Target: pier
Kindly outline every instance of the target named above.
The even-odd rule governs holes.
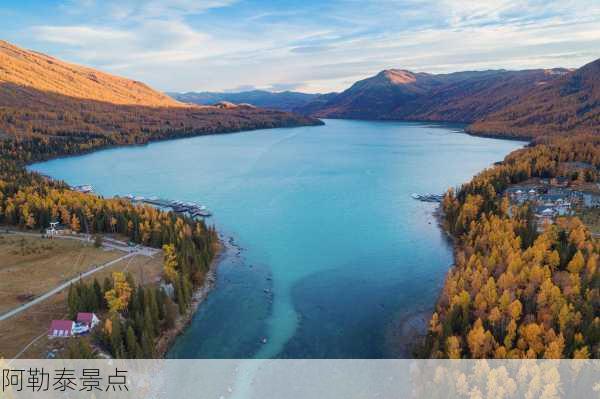
[[[133,202],[137,202],[144,203],[171,210],[177,213],[186,214],[192,218],[201,217],[209,217],[213,215],[205,206],[192,202],[184,202],[176,200],[163,199],[155,197],[146,198],[141,196],[134,196],[130,194],[124,197]]]
[[[411,194],[412,198],[423,202],[435,202],[439,203],[443,200],[444,196],[443,194]]]
[[[70,186],[71,189],[82,193],[93,193],[93,186],[90,184],[84,184],[82,185]]]

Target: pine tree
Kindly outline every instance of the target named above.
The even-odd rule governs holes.
[[[138,345],[136,337],[133,329],[131,325],[129,325],[127,329],[126,338],[127,350],[130,356],[132,357],[136,357],[138,353],[137,347]]]
[[[166,280],[172,283],[179,279],[179,275],[178,270],[179,266],[176,253],[175,247],[173,244],[163,245],[164,261],[164,265],[163,269]]]
[[[96,298],[96,301],[98,305],[98,309],[100,310],[104,310],[105,308],[105,301],[103,292],[101,287],[97,279],[94,279],[93,284],[93,291]]]
[[[177,305],[168,297],[167,297],[165,301],[165,328],[170,329],[175,326],[175,322],[179,314],[179,309]]]
[[[123,345],[123,339],[121,331],[121,323],[118,315],[116,314],[111,317],[111,332],[110,337],[111,351],[113,355],[117,358],[124,358],[126,354],[125,349]]]

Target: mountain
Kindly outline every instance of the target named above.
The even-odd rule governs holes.
[[[80,99],[92,100],[124,105],[133,105],[178,107],[185,106],[164,94],[156,91],[142,83],[111,75],[89,68],[64,62],[52,57],[40,53],[19,48],[4,41],[0,41],[0,85],[4,86],[0,94],[0,103],[5,104],[15,101],[23,103],[31,102],[44,103],[43,99],[37,97],[38,93],[42,92]]]
[[[90,142],[96,139],[105,144],[141,143],[149,140],[177,136],[321,123],[313,118],[280,111],[259,109],[251,106],[199,106],[182,103],[139,82],[112,75],[90,68],[68,63],[40,53],[20,48],[0,40],[0,137],[29,137],[50,136],[56,139],[68,137]]]
[[[409,107],[398,107],[388,116],[392,118],[402,118],[416,120],[439,121],[449,121],[465,123],[470,123],[501,109],[512,103],[540,85],[544,85],[569,71],[563,69],[547,70],[540,69],[536,70],[510,71],[501,70],[495,71],[457,73],[445,75],[438,75],[444,84],[420,97]]]
[[[542,134],[553,134],[570,131],[598,132],[600,128],[598,117],[600,110],[599,79],[600,59],[574,71],[561,68],[514,71],[498,70],[460,72],[444,74],[415,73],[405,70],[395,69],[385,70],[372,77],[357,82],[341,93],[308,104],[295,110],[304,114],[327,118],[344,118],[421,121],[445,121],[472,124],[466,129],[475,134],[532,137]]]
[[[439,80],[433,75],[421,73],[416,74],[409,71],[392,69],[383,71],[372,77],[357,82],[348,89],[338,95],[332,96],[313,113],[323,117],[344,118],[373,119],[383,118],[397,108],[411,103],[440,84]],[[307,107],[313,106],[309,103]]]
[[[539,85],[529,92],[522,95],[505,107],[490,113],[478,120],[469,127],[469,131],[477,134],[500,135],[521,137],[526,136],[535,136],[543,134],[558,134],[566,132],[579,132],[600,134],[600,58],[574,71],[562,75],[548,83]]]
[[[338,93],[332,92],[331,93],[321,94],[308,103],[304,105],[297,107],[293,108],[292,111],[298,113],[305,115],[313,115],[323,107],[327,103],[338,95]]]
[[[425,120],[472,122],[511,103],[518,97],[540,84],[554,79],[567,70],[542,70],[508,71],[503,70],[473,71],[444,74],[415,73],[404,70],[391,69],[383,71],[374,76],[357,82],[348,89],[338,95],[329,98],[327,102],[321,103],[319,107],[309,104],[299,111],[322,117],[332,117],[376,119]]]
[[[176,100],[183,102],[204,105],[208,105],[224,101],[238,104],[242,103],[251,104],[258,107],[288,111],[301,107],[323,96],[322,94],[312,94],[288,91],[280,92],[272,92],[261,90],[251,90],[253,91],[235,92],[198,92],[176,93],[167,93]]]

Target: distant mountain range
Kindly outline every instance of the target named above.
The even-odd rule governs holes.
[[[250,104],[260,107],[290,111],[320,118],[332,118],[453,122],[466,123],[468,131],[475,134],[522,138],[531,138],[543,134],[560,134],[574,132],[600,133],[600,59],[575,70],[560,68],[510,71],[505,70],[470,71],[445,74],[415,73],[407,70],[395,69],[384,70],[374,76],[358,81],[342,93],[312,94],[289,92],[274,93],[262,90],[230,93],[199,92],[179,93],[169,93],[172,97],[183,102],[207,105],[222,102]]]
[[[324,118],[347,118],[362,119],[459,122],[469,124],[468,131],[475,134],[532,138],[541,134],[558,134],[570,132],[600,133],[600,59],[577,70],[570,70],[561,68],[514,71],[498,70],[463,72],[444,74],[415,73],[405,70],[392,69],[383,71],[374,76],[357,82],[348,89],[338,94],[328,95],[293,110],[304,114]]]
[[[110,138],[102,141],[111,143],[146,142],[148,135],[156,138],[321,123],[314,117],[420,121],[445,121],[466,123],[468,131],[475,134],[525,138],[546,134],[564,134],[574,132],[600,133],[600,59],[575,70],[558,68],[515,71],[499,70],[459,72],[446,74],[415,73],[399,69],[385,70],[371,77],[357,82],[341,93],[315,94],[288,92],[273,93],[260,90],[235,93],[172,93],[172,98],[140,82],[111,75],[94,69],[67,63],[46,55],[20,48],[0,40],[0,137],[35,136],[102,135]]]
[[[315,101],[327,95],[317,94],[312,94],[288,91],[280,92],[271,92],[263,90],[251,90],[253,91],[231,92],[197,92],[175,93],[167,93],[173,98],[182,102],[203,105],[211,105],[220,102],[229,102],[239,104],[250,104],[258,107],[288,111],[305,106],[309,103]]]
[[[215,106],[199,106],[182,103],[139,82],[112,75],[90,68],[68,63],[40,53],[20,48],[4,41],[0,41],[0,137],[18,137],[49,136],[56,138],[70,136],[89,141],[102,136],[101,142],[120,144],[146,141],[151,138],[166,138],[174,136],[224,132],[261,128],[292,126],[321,123],[316,119],[291,113],[230,104],[219,104]]]

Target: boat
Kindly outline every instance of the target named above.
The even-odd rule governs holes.
[[[440,202],[444,199],[444,195],[438,194],[432,194],[428,193],[423,195],[414,193],[410,196],[414,199],[425,202]]]
[[[81,185],[73,186],[72,188],[73,190],[84,193],[88,193],[93,192],[93,186],[89,184],[83,184],[85,185]]]

